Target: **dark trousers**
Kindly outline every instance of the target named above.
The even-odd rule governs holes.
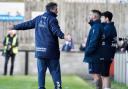
[[[5,60],[4,71],[4,75],[7,75],[8,62],[11,57],[11,64],[10,71],[10,75],[13,75],[14,64],[15,58],[15,54],[11,54],[10,56],[10,54],[6,54],[5,56]]]
[[[55,88],[53,89],[62,89],[61,86],[61,77],[60,64],[59,59],[37,59],[38,74],[38,84],[39,88],[37,89],[46,89],[45,86],[45,80],[46,72],[47,68],[48,68],[52,77],[54,84]]]

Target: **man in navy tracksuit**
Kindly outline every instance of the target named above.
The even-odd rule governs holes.
[[[32,20],[16,25],[15,24],[12,28],[10,25],[10,29],[21,30],[25,30],[35,28],[35,33],[36,49],[35,55],[37,59],[38,75],[38,83],[39,89],[45,89],[45,77],[47,68],[49,68],[50,73],[54,82],[55,89],[62,89],[61,84],[61,77],[60,64],[59,60],[60,56],[59,45],[58,41],[58,37],[62,39],[68,39],[61,30],[58,24],[58,20],[56,19],[58,11],[57,10],[57,4],[53,2],[51,2],[46,5],[46,12],[42,15],[38,16]]]
[[[102,67],[106,68],[103,70],[106,70],[106,74],[104,75],[102,75],[103,87],[103,89],[111,89],[111,85],[110,81],[109,76],[110,65],[114,57],[116,51],[117,41],[117,34],[116,29],[114,25],[114,22],[111,22],[112,18],[113,18],[113,14],[111,12],[107,11],[105,12],[103,12],[102,15],[102,19],[100,19],[104,22],[102,23],[104,27],[104,32],[105,38],[103,40],[104,44],[102,48],[102,50],[103,50],[101,54],[104,58],[103,62],[104,66]]]
[[[86,45],[85,51],[84,62],[87,62],[89,65],[89,73],[93,75],[92,76],[96,84],[96,89],[102,89],[102,80],[100,76],[100,75],[104,74],[104,70],[102,68],[102,63],[101,65],[103,58],[100,57],[102,52],[100,49],[101,49],[101,47],[103,36],[103,27],[100,20],[101,14],[102,13],[98,10],[91,10],[90,15],[89,13],[89,18],[90,22],[89,23],[91,27],[87,40]]]

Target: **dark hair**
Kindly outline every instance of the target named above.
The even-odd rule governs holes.
[[[46,5],[46,10],[49,11],[52,9],[54,9],[55,6],[57,6],[57,3],[53,2],[51,2]]]
[[[94,10],[96,9],[90,11],[92,11],[92,12],[97,14],[99,17],[100,19],[101,15],[101,12],[98,10]]]
[[[106,11],[102,13],[102,16],[104,16],[108,18],[110,22],[112,20],[113,16],[113,15],[110,11]]]

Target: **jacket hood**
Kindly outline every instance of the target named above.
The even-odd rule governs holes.
[[[43,14],[47,14],[52,16],[57,17],[57,14],[54,13],[50,11],[47,11]]]

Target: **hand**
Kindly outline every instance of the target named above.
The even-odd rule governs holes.
[[[124,48],[121,48],[121,52],[124,52]]]
[[[11,45],[9,45],[8,48],[11,49]]]
[[[71,35],[68,33],[68,34],[64,36],[64,39],[67,41],[71,41],[72,39]]]
[[[68,35],[65,35],[64,38],[66,41],[69,41]]]

